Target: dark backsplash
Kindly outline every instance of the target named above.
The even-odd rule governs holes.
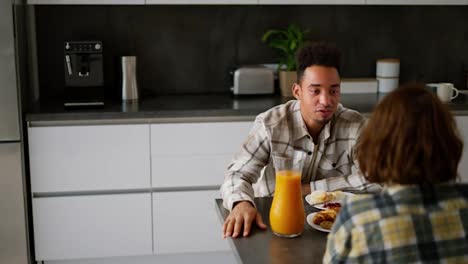
[[[172,6],[162,5],[140,6],[36,6],[36,23],[40,92],[41,101],[56,100],[62,98],[64,80],[63,57],[63,42],[73,40],[102,40],[104,53],[104,71],[107,99],[120,99],[120,68],[119,57],[125,55],[137,55],[137,72],[142,96],[175,94],[228,93],[229,69],[236,65],[276,62],[277,53],[261,42],[261,35],[269,28],[284,27],[293,22],[304,28],[311,28],[309,39],[313,41],[334,41],[342,50],[344,55],[342,77],[375,77],[375,60],[384,57],[395,57],[401,60],[400,83],[412,80],[431,82],[453,82],[457,87],[465,89],[464,64],[468,64],[468,6],[232,6]]]

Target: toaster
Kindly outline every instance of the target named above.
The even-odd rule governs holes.
[[[233,87],[231,87],[233,94],[238,95],[268,94],[274,93],[274,71],[268,68],[259,66],[251,66],[249,67],[241,67],[235,70],[233,77]]]

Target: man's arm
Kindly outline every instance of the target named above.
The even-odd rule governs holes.
[[[231,211],[233,207],[234,203],[242,201],[250,201],[255,207],[254,200],[254,192],[252,184],[256,182],[260,176],[260,172],[268,162],[270,153],[270,144],[264,125],[260,118],[257,118],[249,134],[240,151],[236,153],[233,159],[229,164],[225,174],[224,182],[221,187],[221,195],[223,199],[223,206],[227,209]]]
[[[224,238],[230,236],[234,238],[240,235],[244,236],[248,236],[253,222],[262,229],[266,228],[261,216],[256,210],[254,202],[254,192],[252,184],[257,181],[264,166],[268,163],[270,150],[270,144],[262,121],[257,118],[252,129],[249,134],[247,139],[240,150],[229,165],[225,175],[225,179],[221,189],[221,193],[223,200],[223,206],[227,209],[231,211],[225,220],[222,229],[222,235]]]
[[[349,146],[348,153],[349,153],[347,158],[349,163],[351,164],[351,172],[347,175],[327,178],[320,180],[311,182],[311,190],[325,190],[330,191],[341,190],[353,192],[378,192],[382,189],[381,185],[374,183],[370,183],[364,178],[362,173],[359,168],[358,163],[354,156],[354,150],[358,141],[359,140],[351,140]],[[367,121],[363,116],[354,122],[346,133],[349,138],[359,138],[360,133],[364,126],[366,125]]]
[[[330,191],[341,190],[351,192],[358,192],[373,193],[378,192],[382,189],[381,185],[375,183],[371,183],[367,182],[365,178],[361,175],[357,173],[349,175],[326,178],[321,180],[311,182],[311,190],[323,190]]]

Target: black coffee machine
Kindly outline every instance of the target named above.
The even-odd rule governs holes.
[[[101,41],[68,41],[64,43],[65,88],[65,92],[64,104],[66,107],[85,106],[104,106],[104,92],[103,69],[103,49]]]

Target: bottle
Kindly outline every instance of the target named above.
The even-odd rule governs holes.
[[[136,73],[136,56],[124,56],[121,58],[122,70],[122,101],[138,101],[138,91]]]
[[[299,236],[304,231],[305,214],[301,186],[302,169],[305,155],[302,151],[291,151],[288,153],[284,153],[280,154],[276,153],[272,154],[272,157],[276,173],[275,191],[272,204],[270,210],[270,225],[273,232],[277,236],[290,238]]]

